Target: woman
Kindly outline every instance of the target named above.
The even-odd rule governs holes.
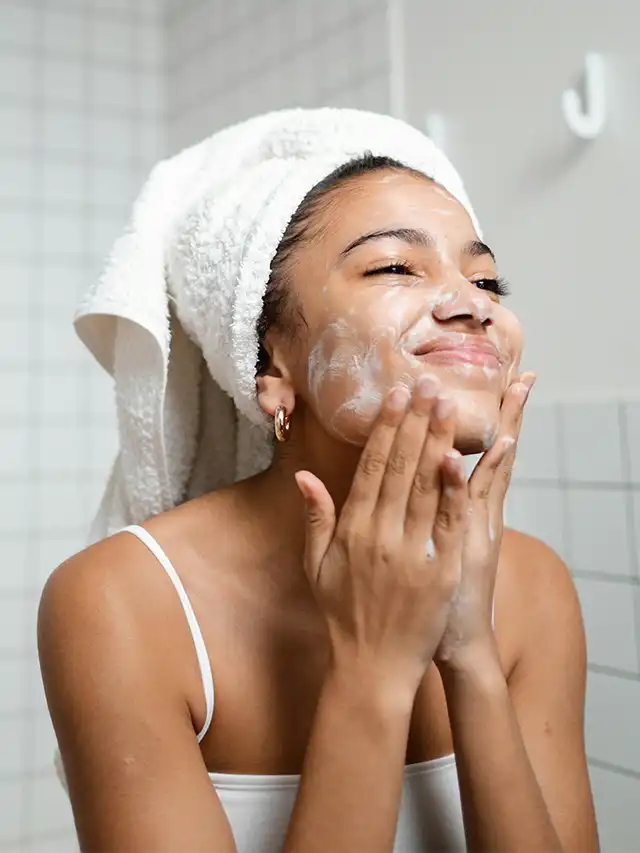
[[[585,853],[599,849],[582,739],[586,650],[579,607],[567,567],[543,543],[502,527],[502,510],[522,414],[534,375],[517,375],[523,339],[518,321],[501,301],[505,291],[491,250],[479,237],[472,212],[455,184],[388,154],[346,151],[303,196],[272,256],[256,333],[260,343],[254,397],[272,421],[277,441],[272,464],[261,473],[191,500],[97,543],[57,568],[46,585],[39,612],[39,647],[47,699],[62,753],[80,844],[83,851],[280,851],[299,853],[459,850]],[[460,456],[486,451],[467,482]],[[292,117],[282,114],[281,123],[288,134]],[[197,241],[183,240],[190,258]],[[392,133],[409,133],[396,121]]]

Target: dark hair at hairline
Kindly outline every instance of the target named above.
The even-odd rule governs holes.
[[[295,250],[302,244],[313,239],[319,233],[314,228],[314,219],[328,201],[331,193],[349,181],[368,173],[380,170],[404,171],[426,178],[424,174],[390,157],[373,155],[370,151],[338,167],[308,192],[292,217],[279,244],[270,266],[271,271],[263,300],[262,312],[257,323],[257,331],[259,346],[256,367],[256,375],[264,374],[269,367],[269,356],[263,344],[267,330],[273,326],[288,328],[303,319],[295,305],[288,285],[288,268]]]

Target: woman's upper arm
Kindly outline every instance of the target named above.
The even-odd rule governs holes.
[[[584,716],[586,665],[585,637],[579,603],[569,571],[557,555],[538,540],[520,535],[516,552],[527,602],[523,610],[524,639],[520,658],[509,680],[510,693],[530,760],[555,827],[567,853],[585,853],[598,850],[598,838],[584,746]]]
[[[148,612],[139,613],[125,584],[104,563],[110,556],[105,549],[92,560],[86,552],[60,566],[50,577],[43,592],[38,615],[38,646],[46,697],[62,756],[81,850],[136,853],[189,851],[193,853],[233,853],[235,848],[228,822],[202,759],[186,701],[170,666],[161,666],[163,649],[167,642],[160,627],[152,636]]]

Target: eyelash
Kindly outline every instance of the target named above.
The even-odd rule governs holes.
[[[489,291],[500,297],[507,297],[511,292],[509,284],[505,278],[499,276],[495,278],[487,278],[478,280],[471,282],[481,289]],[[402,262],[398,262],[386,266],[367,271],[364,275],[367,277],[378,275],[391,274],[414,275],[408,264]]]

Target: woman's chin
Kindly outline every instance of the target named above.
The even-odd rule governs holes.
[[[454,443],[457,450],[464,455],[477,454],[485,451],[491,446],[498,432],[500,416],[500,402],[494,393],[456,394],[457,412],[457,419]]]

